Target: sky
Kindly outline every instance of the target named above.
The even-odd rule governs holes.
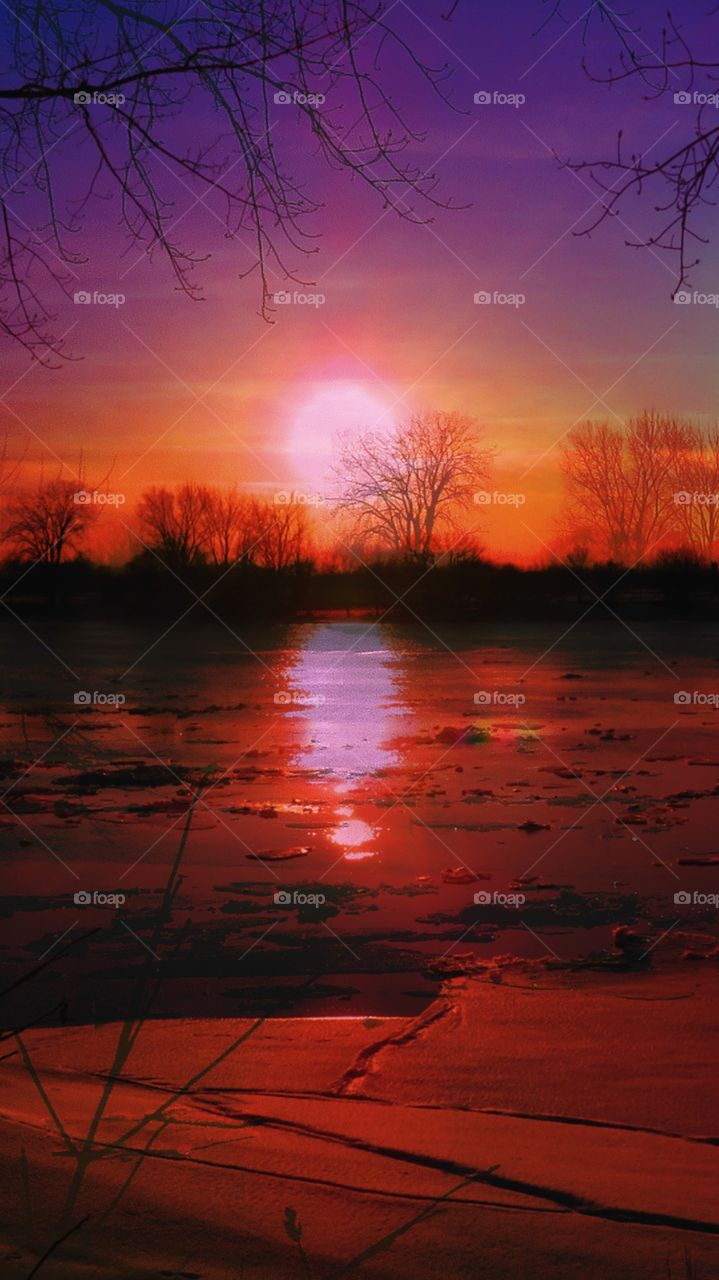
[[[556,155],[576,160],[612,156],[619,128],[634,151],[687,135],[687,108],[674,103],[672,93],[653,98],[636,78],[611,87],[591,79],[616,61],[617,35],[596,23],[587,32],[577,20],[585,6],[569,4],[554,18],[543,0],[516,0],[510,8],[464,0],[446,22],[449,0],[396,0],[389,19],[428,63],[447,66],[454,111],[405,62],[388,52],[381,73],[407,119],[426,136],[406,153],[422,171],[437,173],[439,194],[458,208],[425,210],[429,225],[410,225],[357,179],[326,167],[294,106],[276,105],[271,126],[278,151],[323,207],[308,223],[316,253],[288,252],[287,261],[307,283],[301,287],[277,274],[272,287],[322,297],[317,305],[295,301],[276,307],[272,325],[259,315],[259,292],[250,239],[226,237],[220,204],[167,173],[167,190],[175,204],[179,244],[205,257],[194,273],[204,299],[194,302],[177,291],[166,263],[130,244],[112,197],[90,201],[73,248],[87,260],[72,266],[71,290],[125,295],[119,307],[55,298],[56,324],[73,359],[50,371],[31,362],[21,348],[2,339],[1,429],[7,430],[12,450],[48,476],[84,466],[86,480],[125,494],[130,506],[146,485],[193,479],[265,490],[318,488],[334,455],[337,433],[400,421],[410,411],[454,408],[473,417],[496,455],[490,491],[524,494],[522,505],[490,503],[476,512],[478,537],[493,554],[532,562],[554,543],[561,496],[561,442],[573,425],[588,418],[620,421],[649,405],[711,423],[716,419],[716,308],[674,304],[675,264],[664,254],[625,247],[656,227],[651,200],[630,196],[617,219],[605,222],[588,237],[575,234],[597,217],[597,192],[587,174],[576,175],[558,163]],[[87,156],[70,134],[52,156],[67,198],[80,185]],[[649,48],[659,47],[660,10],[652,3],[623,6],[621,15]],[[717,245],[702,245],[691,283],[707,292],[719,288]],[[204,108],[188,103],[176,127],[189,138],[212,127]],[[682,5],[686,33],[701,41],[709,20],[700,4]],[[523,104],[474,104],[477,92],[524,95]],[[524,297],[520,304],[476,304],[476,292]],[[18,194],[18,216],[29,214]]]

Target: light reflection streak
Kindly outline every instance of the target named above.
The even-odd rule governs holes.
[[[410,710],[397,701],[404,671],[399,650],[393,645],[390,629],[373,629],[367,634],[366,622],[318,624],[307,636],[288,673],[289,689],[297,700],[288,714],[304,728],[303,738],[292,760],[292,765],[311,772],[322,769],[325,782],[333,780],[338,802],[335,813],[339,823],[329,837],[352,862],[375,856],[380,828],[357,816],[348,796],[358,784],[400,763],[399,753],[388,744],[406,727],[403,722]]]

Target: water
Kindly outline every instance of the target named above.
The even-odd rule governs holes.
[[[5,680],[0,718],[5,793],[0,828],[5,924],[2,963],[6,982],[19,982],[40,959],[45,967],[10,998],[6,1019],[61,1016],[75,1022],[122,1016],[142,966],[158,980],[153,1016],[408,1013],[422,1008],[444,974],[505,953],[563,963],[611,948],[612,927],[625,923],[652,936],[676,922],[715,934],[716,909],[705,903],[675,903],[674,894],[718,891],[716,707],[710,702],[675,703],[678,691],[710,695],[719,689],[715,633],[671,624],[628,631],[617,622],[584,623],[561,636],[563,625],[401,627],[364,619],[310,623],[263,631],[225,626],[111,627],[95,622],[59,625],[33,618],[2,633]],[[158,911],[197,790],[174,898],[160,926]],[[77,892],[124,895],[125,901],[75,902]],[[96,697],[89,705],[75,705],[80,689]]]

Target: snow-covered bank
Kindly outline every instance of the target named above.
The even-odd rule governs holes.
[[[89,1166],[67,1223],[58,1221],[77,1163],[77,1150],[108,1077],[118,1026],[28,1032],[23,1041],[36,1078],[19,1052],[1,1062],[0,1123],[9,1170],[2,1187],[4,1275],[27,1277],[38,1257],[68,1228],[87,1218],[50,1256],[38,1273],[46,1280],[91,1276],[111,1280],[145,1277],[258,1278],[471,1276],[656,1280],[656,1276],[710,1280],[719,1267],[719,1115],[712,1062],[716,1060],[717,971],[701,965],[642,975],[553,975],[526,964],[449,982],[441,999],[416,1020],[277,1020],[255,1024],[230,1020],[147,1023],[141,1030],[122,1080],[116,1081],[95,1144],[104,1157]],[[119,1202],[106,1211],[132,1174]]]

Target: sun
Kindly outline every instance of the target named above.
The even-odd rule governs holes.
[[[331,467],[337,459],[339,442],[343,435],[357,433],[364,430],[389,431],[394,427],[395,420],[389,396],[385,403],[358,383],[338,381],[316,386],[297,412],[289,435],[288,449],[293,466],[299,474],[319,491],[327,490],[331,482]]]

